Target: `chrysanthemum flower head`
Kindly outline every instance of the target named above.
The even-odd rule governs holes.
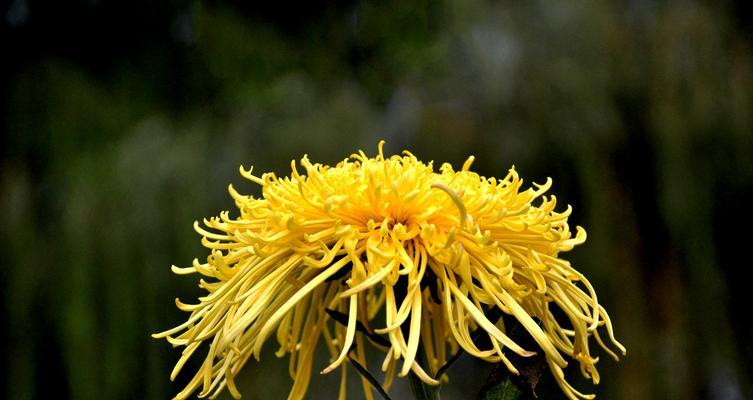
[[[593,397],[577,392],[564,378],[563,369],[571,360],[578,363],[584,376],[598,384],[599,376],[588,344],[591,337],[611,356],[618,358],[600,337],[601,327],[618,350],[625,350],[614,338],[611,322],[588,280],[559,255],[586,241],[586,232],[578,226],[573,233],[566,222],[571,210],[555,211],[556,197],[543,195],[551,187],[551,179],[527,189],[513,167],[503,179],[485,178],[471,171],[472,157],[457,172],[447,163],[435,171],[432,163],[424,164],[409,152],[385,158],[380,143],[378,156],[371,158],[361,151],[333,167],[311,163],[305,155],[298,166],[293,161],[290,177],[278,178],[272,172],[256,176],[240,167],[242,176],[262,186],[262,197],[240,195],[231,185],[229,191],[239,209],[238,218],[225,212],[194,227],[211,253],[203,263],[196,260],[190,268],[172,267],[176,274],[198,273],[204,276],[199,285],[208,292],[197,304],[175,303],[191,315],[185,323],[157,335],[185,349],[170,378],[174,378],[188,359],[205,343],[204,362],[191,381],[175,398],[183,399],[200,389],[199,396],[216,395],[226,387],[234,397],[241,397],[233,380],[252,355],[258,360],[264,344],[272,337],[278,342],[277,356],[289,355],[293,385],[289,399],[302,399],[310,382],[316,345],[323,341],[332,356],[322,373],[342,368],[340,398],[345,397],[345,364],[353,359],[365,366],[367,342],[387,353],[382,364],[388,388],[395,372],[399,377],[412,373],[428,384],[439,384],[436,374],[449,356],[460,348],[471,355],[492,362],[503,362],[512,374],[519,373],[508,357],[511,352],[526,358],[541,350],[557,382],[570,399]],[[510,338],[503,319],[489,318],[492,309],[510,316],[530,334],[538,348],[524,348]],[[488,336],[489,347],[483,349],[471,338],[474,330]],[[365,397],[372,398],[368,382],[364,382]],[[383,341],[367,340],[382,334]],[[365,338],[356,331],[372,333]]]

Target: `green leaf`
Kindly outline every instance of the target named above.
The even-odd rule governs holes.
[[[517,400],[523,398],[523,394],[516,384],[514,384],[509,378],[504,380],[495,386],[487,390],[480,398],[480,400]]]

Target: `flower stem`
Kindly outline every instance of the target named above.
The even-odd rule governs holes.
[[[432,386],[422,381],[415,373],[411,372],[409,375],[409,380],[411,391],[413,394],[415,400],[440,400],[439,390],[440,386]],[[420,344],[416,356],[416,361],[421,365],[427,365],[423,348]]]
[[[438,386],[432,386],[425,383],[413,373],[410,373],[409,377],[410,387],[415,400],[438,400],[440,399]]]

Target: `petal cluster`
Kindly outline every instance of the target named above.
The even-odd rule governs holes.
[[[199,396],[215,396],[226,388],[236,398],[241,396],[233,380],[250,357],[259,358],[263,345],[274,338],[278,357],[290,356],[289,372],[294,381],[289,399],[302,399],[309,385],[317,345],[322,341],[332,357],[320,372],[342,371],[340,398],[345,398],[346,366],[351,359],[365,366],[367,345],[384,351],[385,388],[389,388],[393,377],[413,373],[428,384],[439,384],[438,370],[457,349],[491,362],[503,362],[512,373],[519,373],[508,357],[511,352],[524,357],[541,352],[564,393],[571,399],[593,397],[576,391],[564,378],[563,368],[574,360],[583,374],[597,384],[599,377],[589,345],[591,337],[614,358],[618,356],[604,343],[603,334],[622,354],[626,350],[614,338],[610,320],[588,280],[559,255],[586,241],[586,232],[578,226],[573,233],[566,222],[572,209],[556,212],[556,197],[545,195],[552,180],[526,188],[513,167],[503,179],[485,178],[471,171],[472,157],[457,172],[447,163],[435,171],[432,163],[423,163],[409,152],[384,158],[380,142],[378,156],[369,157],[360,151],[332,167],[310,162],[307,157],[291,165],[291,176],[279,178],[271,172],[256,176],[240,167],[242,176],[262,186],[262,197],[245,196],[228,187],[241,214],[233,218],[228,211],[194,226],[211,255],[187,268],[172,267],[175,274],[202,274],[200,286],[208,292],[195,304],[175,303],[190,315],[185,323],[157,335],[184,350],[171,375],[173,379],[200,347],[205,361],[185,388],[175,398],[182,399],[199,390]],[[509,316],[527,331],[538,347],[525,349],[511,339],[503,320],[488,317],[493,309]],[[471,337],[475,331],[488,337],[485,347]],[[363,380],[366,399],[373,398],[367,381]],[[341,315],[340,322],[330,316]]]

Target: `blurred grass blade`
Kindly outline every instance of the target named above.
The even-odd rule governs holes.
[[[362,322],[356,320],[356,330],[367,336],[366,337],[370,340],[376,344],[387,347],[390,347],[390,342],[385,338],[369,330],[364,326]],[[348,320],[348,316],[341,312],[335,310],[329,309],[324,309],[330,317],[337,322],[347,327]]]
[[[463,348],[458,348],[457,352],[446,362],[440,367],[436,374],[434,378],[438,380],[439,380],[447,369],[451,366],[464,354],[464,350],[461,349]]]
[[[387,393],[378,381],[370,374],[366,368],[359,363],[348,353],[348,358],[359,374],[366,378],[369,382],[380,394],[385,400],[391,400],[390,396]]]
[[[457,352],[447,361],[440,367],[436,374],[434,378],[439,380],[443,374],[464,354],[464,350],[462,348],[458,348]],[[494,308],[485,313],[485,314],[492,323],[496,323],[502,315],[501,310]],[[471,337],[474,341],[478,339],[484,332],[482,328],[478,328],[472,332]]]

